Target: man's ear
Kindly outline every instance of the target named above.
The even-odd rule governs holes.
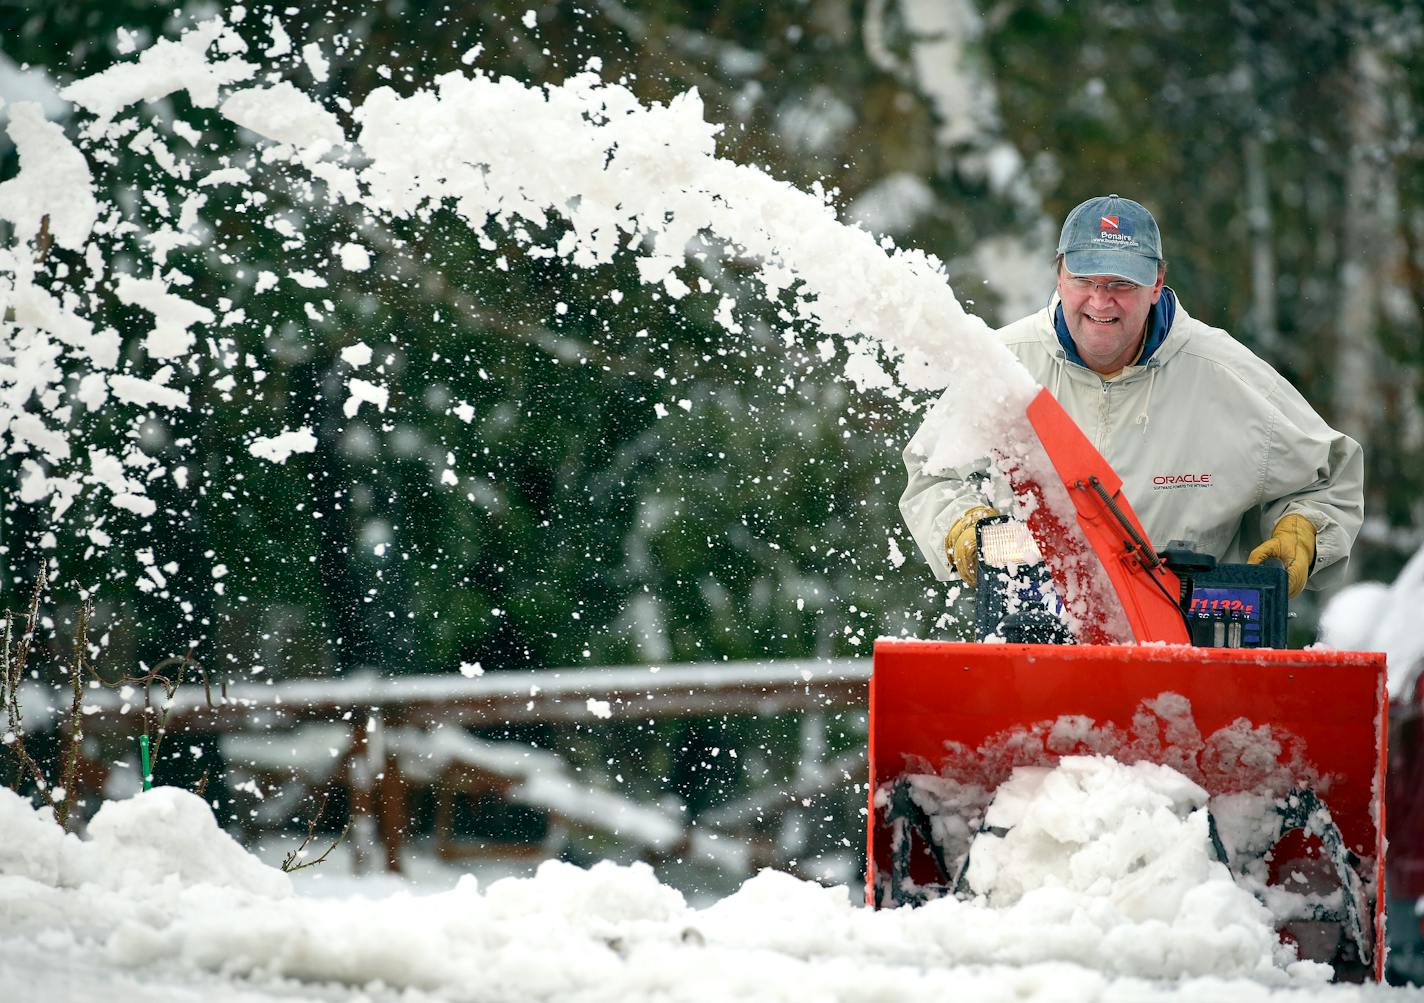
[[[1153,287],[1151,302],[1154,304],[1160,299],[1161,293],[1165,283],[1165,278],[1167,267],[1165,260],[1159,264],[1156,281]]]

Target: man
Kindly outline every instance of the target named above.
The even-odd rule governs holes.
[[[1058,285],[1048,307],[997,332],[1038,383],[1048,388],[1123,478],[1123,490],[1156,548],[1183,539],[1223,562],[1259,562],[1278,556],[1286,566],[1291,597],[1339,578],[1363,518],[1363,457],[1359,444],[1327,426],[1298,392],[1268,365],[1225,332],[1191,318],[1168,286],[1159,229],[1151,213],[1135,201],[1111,195],[1082,202],[1065,220],[1058,245]],[[953,434],[955,408],[972,404],[942,398],[904,451],[909,482],[900,502],[902,514],[938,578],[976,582],[976,525],[982,518],[1009,510],[1010,489],[985,461],[960,469],[926,469],[925,459],[938,436]]]

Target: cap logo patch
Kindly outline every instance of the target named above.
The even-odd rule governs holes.
[[[1099,228],[1097,234],[1089,239],[1093,244],[1100,247],[1111,247],[1117,249],[1134,249],[1140,246],[1134,234],[1134,227],[1130,219],[1126,219],[1119,215],[1102,215],[1099,219]]]

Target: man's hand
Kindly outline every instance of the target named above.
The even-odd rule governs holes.
[[[1316,529],[1310,520],[1299,514],[1287,514],[1276,523],[1271,538],[1253,550],[1248,557],[1248,564],[1260,564],[1269,558],[1275,557],[1281,560],[1287,572],[1289,598],[1295,598],[1303,590],[1315,558]]]
[[[980,505],[970,508],[952,524],[945,538],[945,552],[948,560],[967,583],[972,586],[977,584],[977,524],[984,519],[998,516],[998,512],[987,506]]]

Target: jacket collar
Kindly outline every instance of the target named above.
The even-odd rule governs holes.
[[[1147,331],[1142,350],[1131,366],[1146,366],[1166,341],[1173,328],[1177,313],[1177,299],[1173,290],[1164,286],[1162,294],[1152,308],[1147,319]],[[1056,296],[1051,305],[1054,328],[1058,342],[1068,360],[1084,368],[1089,368],[1080,355],[1067,327],[1061,303]]]

